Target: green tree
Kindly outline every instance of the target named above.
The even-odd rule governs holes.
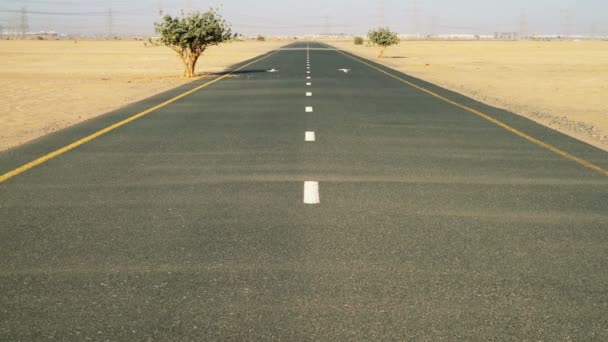
[[[211,9],[204,13],[195,12],[186,16],[182,11],[182,17],[172,17],[169,15],[164,16],[161,22],[154,24],[156,33],[160,35],[159,42],[173,49],[179,56],[184,66],[184,71],[183,76],[186,78],[194,77],[195,73],[196,65],[200,57],[208,47],[213,46],[232,39],[233,37],[230,26],[223,18],[217,9]]]
[[[388,28],[377,28],[379,29],[369,30],[368,37],[371,42],[376,45],[380,48],[379,50],[378,57],[382,59],[385,49],[393,45],[399,44],[400,40],[397,34],[393,32]]]

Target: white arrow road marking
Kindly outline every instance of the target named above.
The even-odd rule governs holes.
[[[319,204],[320,202],[319,189],[319,183],[314,181],[306,181],[304,184],[304,203],[307,204]]]
[[[308,142],[315,142],[316,140],[315,132],[313,131],[309,131],[305,132],[305,141]]]
[[[306,112],[308,113],[312,113],[313,111],[313,107],[311,106],[307,106],[305,109]]]
[[[346,73],[350,72],[352,70],[348,69],[338,69],[338,70],[343,72]]]
[[[267,72],[272,73],[278,72],[280,70],[277,70],[273,68],[274,69],[268,70],[267,71]]]

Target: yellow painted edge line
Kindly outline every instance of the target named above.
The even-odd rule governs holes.
[[[488,121],[493,123],[514,134],[529,141],[553,152],[563,157],[571,160],[585,167],[598,172],[608,177],[608,170],[607,170],[584,159],[573,155],[550,144],[542,141],[527,134],[489,115],[449,99],[423,87],[417,85],[401,78],[366,62],[342,51],[336,48],[336,51],[393,78],[443,101],[472,113],[481,117]]]
[[[269,54],[233,70],[226,74],[213,80],[189,90],[164,102],[107,127],[92,134],[54,151],[25,164],[15,169],[4,174],[0,175],[0,184],[14,177],[78,147],[99,137],[107,133],[132,122],[155,111],[179,100],[200,90],[231,76],[236,72],[271,56],[277,53],[279,49]]]

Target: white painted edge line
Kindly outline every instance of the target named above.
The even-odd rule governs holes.
[[[313,111],[313,107],[311,106],[307,106],[306,108],[305,106],[305,111],[308,113],[312,113]]]
[[[306,96],[309,97],[313,96],[312,95],[312,92],[306,92]]]
[[[309,131],[305,132],[305,141],[308,142],[315,142],[316,140],[316,136],[314,131]]]
[[[307,204],[319,204],[320,202],[319,189],[319,183],[314,181],[306,181],[304,184],[304,203]]]
[[[305,84],[308,86],[311,86],[311,83],[309,82]]]

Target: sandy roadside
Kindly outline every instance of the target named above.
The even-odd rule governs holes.
[[[163,47],[145,47],[143,42],[128,41],[34,41],[0,41],[0,86],[4,90],[0,100],[0,152],[44,135],[116,109],[188,82],[181,78],[181,63],[170,49]],[[232,43],[210,48],[199,63],[198,72],[203,73],[222,71],[234,64],[254,57],[287,44],[285,41],[248,42]]]
[[[354,45],[352,41],[330,41],[331,45],[381,63],[395,69],[471,97],[487,104],[506,109],[608,151],[608,41],[580,41],[546,42],[521,41],[515,42],[407,41],[386,51],[387,58],[381,59],[376,58],[376,48]]]

